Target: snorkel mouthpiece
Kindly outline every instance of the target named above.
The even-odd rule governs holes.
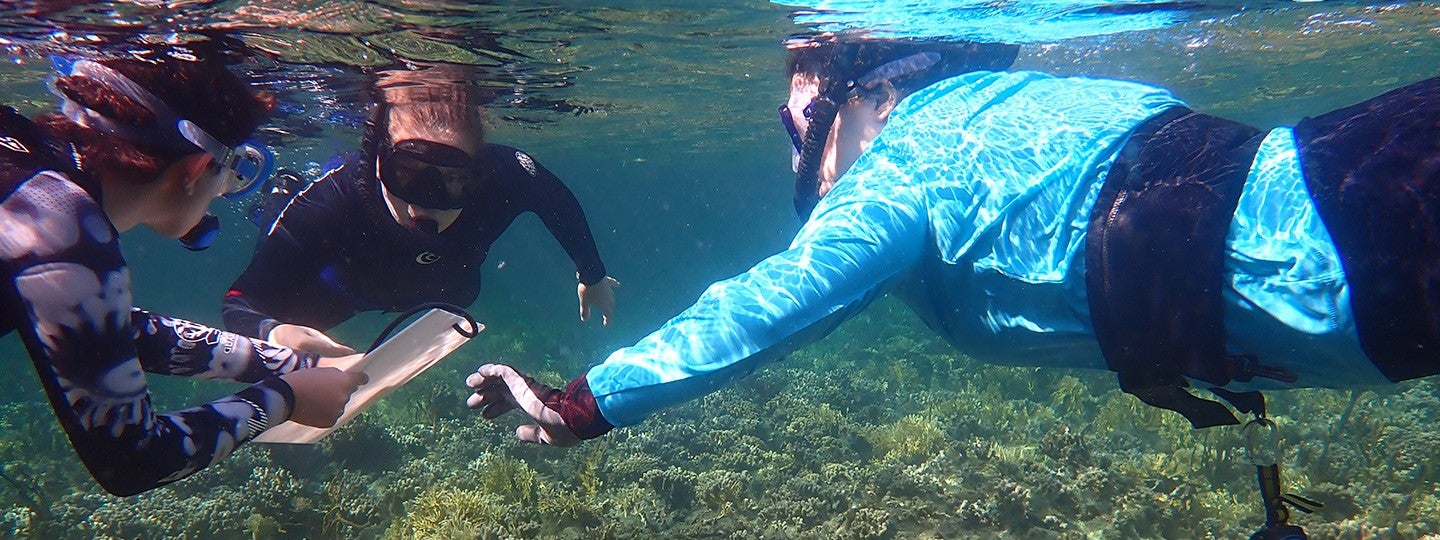
[[[197,224],[189,231],[178,239],[182,246],[191,251],[202,251],[210,247],[218,235],[220,226],[219,218],[212,213],[207,212]]]

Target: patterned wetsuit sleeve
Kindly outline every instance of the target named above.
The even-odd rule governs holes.
[[[56,415],[84,464],[105,490],[118,495],[134,494],[183,478],[229,455],[237,446],[289,417],[295,399],[287,383],[273,376],[230,396],[194,408],[163,414],[154,412],[137,350],[132,314],[129,274],[119,248],[117,234],[98,204],[74,183],[50,172],[32,177],[0,205],[0,263],[7,274],[11,309],[24,312],[25,322],[18,328]]]
[[[276,314],[304,312],[307,308],[326,309],[331,306],[299,306],[293,304],[303,301],[299,289],[311,285],[334,252],[335,228],[347,218],[342,215],[343,193],[339,190],[341,172],[332,172],[311,184],[295,196],[257,243],[251,262],[226,293],[222,306],[223,321],[229,331],[264,340],[275,326],[286,321],[277,321]]]
[[[517,151],[517,157],[526,173],[532,173],[534,177],[513,179],[524,184],[530,210],[537,214],[547,228],[560,244],[576,265],[580,282],[590,286],[602,280],[607,274],[594,240],[589,225],[579,201],[561,180],[525,153]]]
[[[588,372],[586,378],[604,417],[614,426],[633,425],[658,410],[717,390],[720,386],[821,337],[878,295],[887,281],[917,264],[927,233],[926,211],[919,188],[889,178],[837,183],[787,250],[765,259],[741,275],[710,285],[696,303],[635,345],[615,352]]]
[[[132,311],[132,324],[137,329],[136,345],[140,361],[147,372],[203,379],[226,380],[244,382],[258,382],[270,376],[282,375],[296,370],[315,366],[319,355],[299,352],[267,342],[184,320],[161,316],[137,308]]]

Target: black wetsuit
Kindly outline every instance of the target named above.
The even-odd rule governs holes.
[[[287,420],[295,402],[291,389],[278,375],[314,365],[316,357],[187,321],[155,315],[132,307],[130,277],[118,241],[119,235],[102,209],[99,183],[73,168],[73,148],[41,136],[38,127],[8,107],[0,108],[0,231],[0,270],[7,277],[0,289],[0,337],[18,330],[59,421],[86,467],[106,490],[117,495],[132,495],[182,478],[221,459],[264,430]],[[143,372],[257,383],[234,394],[195,408],[160,414],[153,410]]]
[[[451,226],[437,234],[402,225],[393,218],[380,190],[373,163],[363,159],[352,160],[326,174],[295,197],[260,240],[251,263],[226,295],[223,320],[230,331],[263,338],[279,323],[295,324],[326,330],[365,310],[401,311],[426,302],[446,302],[463,306],[473,303],[480,293],[480,268],[493,242],[524,212],[535,212],[576,264],[580,281],[588,285],[599,282],[607,275],[579,202],[560,180],[526,154],[514,148],[492,144],[485,147],[481,160],[485,195],[464,210]]]

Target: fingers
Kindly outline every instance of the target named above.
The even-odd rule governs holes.
[[[344,371],[360,373],[361,365],[364,359],[364,355],[359,353],[336,357],[321,357],[315,367],[333,367]]]
[[[589,322],[593,306],[598,307],[602,315],[602,325],[608,326],[612,317],[615,305],[613,288],[620,286],[619,281],[612,277],[607,276],[591,287],[586,287],[583,283],[579,285],[578,292],[580,307],[580,322]]]
[[[538,425],[527,424],[517,427],[515,433],[517,438],[522,441],[538,444],[547,444],[549,439],[543,436],[543,432]]]
[[[615,307],[612,295],[608,301],[601,304],[602,320],[603,326],[608,326],[612,318]]]
[[[354,349],[333,340],[320,331],[309,327],[289,324],[282,324],[273,329],[269,336],[269,340],[277,344],[301,351],[318,354],[324,357],[335,357],[355,354]]]
[[[482,411],[482,416],[486,419],[492,420],[501,416],[515,408],[513,405],[503,402],[498,402],[485,407]]]
[[[466,385],[471,388],[478,389],[484,384],[486,377],[477,371],[477,372],[468,375],[465,381]]]
[[[322,356],[344,356],[355,354],[354,349],[333,340],[320,331],[307,327],[303,327],[303,335],[301,349],[318,354]]]
[[[531,381],[509,366],[498,364],[487,364],[478,368],[476,372],[467,377],[467,383],[476,393],[467,400],[467,404],[473,407],[483,407],[491,404],[506,403],[515,408],[519,408],[536,421],[547,426],[564,426],[563,420],[559,413],[546,407],[544,403],[531,385]],[[543,389],[549,389],[537,383]],[[500,410],[496,415],[503,414]]]
[[[316,367],[296,371],[282,375],[281,379],[289,385],[295,397],[290,419],[301,424],[317,427],[332,427],[342,417],[353,394],[360,386],[368,383],[369,378],[366,374],[345,372],[333,367]]]
[[[508,394],[502,386],[497,388],[492,387],[484,390],[477,390],[466,399],[466,406],[472,409],[481,409],[483,418],[494,419],[516,408],[515,404],[508,399]]]
[[[541,426],[528,424],[517,427],[515,436],[522,441],[536,444],[549,445],[560,447],[569,447],[574,446],[580,442],[579,438],[572,435],[566,430],[547,430]]]
[[[516,429],[516,437],[525,442],[568,447],[577,444],[580,439],[573,434],[565,424],[559,412],[546,406],[539,395],[553,393],[553,389],[526,377],[509,366],[498,364],[485,364],[467,377],[466,384],[475,391],[467,400],[467,407],[481,409],[482,416],[488,419],[496,418],[516,408],[523,410],[536,423],[523,425]]]
[[[466,406],[472,409],[481,409],[482,416],[487,419],[494,419],[516,408],[508,388],[505,384],[503,378],[484,374],[478,371],[467,376],[465,383],[475,391],[467,397]]]

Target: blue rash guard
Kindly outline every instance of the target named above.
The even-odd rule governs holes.
[[[1054,77],[1040,73],[977,72],[946,80],[914,93],[897,106],[881,134],[819,204],[787,250],[771,256],[744,273],[711,285],[694,305],[633,346],[615,352],[585,375],[602,414],[614,426],[634,425],[661,408],[693,399],[823,336],[882,293],[893,289],[935,330],[963,352],[984,361],[1002,364],[1106,369],[1087,310],[1084,249],[1089,214],[1114,159],[1135,126],[1166,109],[1185,105],[1165,90],[1121,81]],[[1254,160],[1227,239],[1225,309],[1228,347],[1299,374],[1295,387],[1335,387],[1388,383],[1359,348],[1340,260],[1307,194],[1289,128],[1270,131]],[[1256,379],[1252,382],[1274,388],[1278,381]],[[1234,383],[1230,389],[1265,388]]]
[[[28,177],[0,178],[0,267],[6,278],[0,289],[0,337],[18,330],[60,423],[88,470],[106,490],[117,495],[130,495],[178,480],[218,461],[261,432],[288,419],[294,406],[294,392],[278,375],[313,366],[317,357],[183,320],[159,316],[132,307],[129,272],[119,247],[119,235],[102,209],[97,186],[88,191],[65,173],[44,169]],[[143,372],[255,383],[236,393],[193,408],[165,413],[153,409]],[[13,172],[0,159],[0,172]]]

